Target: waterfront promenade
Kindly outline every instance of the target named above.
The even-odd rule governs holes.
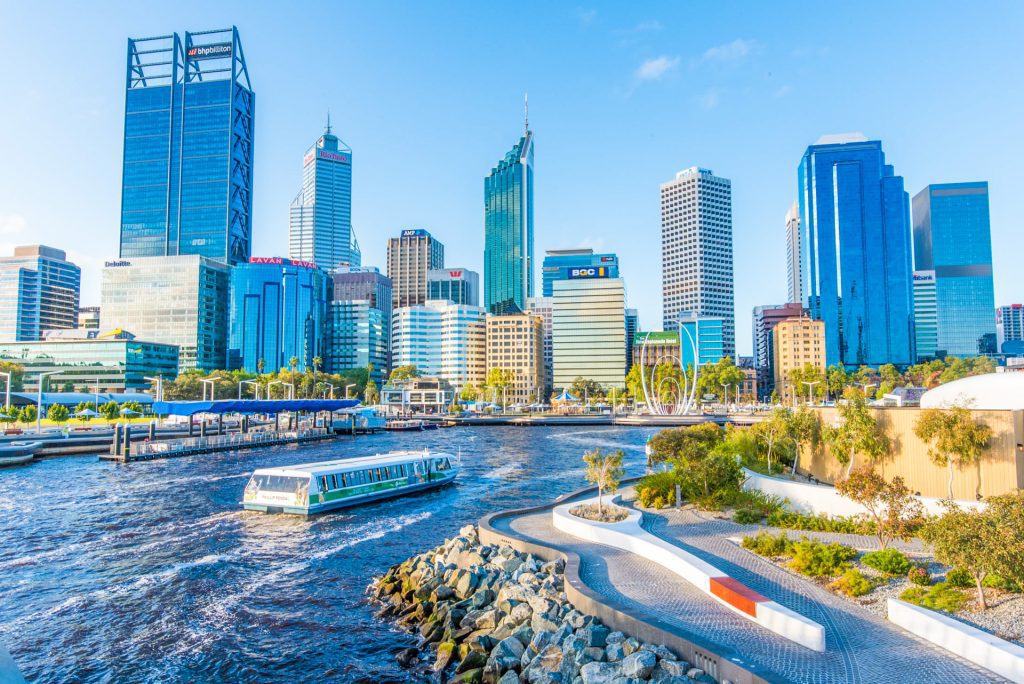
[[[959,683],[1003,681],[996,675],[959,659],[916,638],[873,613],[741,549],[729,539],[753,531],[758,528],[709,518],[689,510],[644,511],[642,525],[647,531],[715,565],[740,582],[825,627],[827,651],[816,653],[762,628],[717,603],[682,578],[659,565],[628,552],[580,540],[553,528],[550,507],[519,515],[491,517],[490,524],[501,533],[579,556],[579,580],[611,606],[642,618],[645,622],[715,653],[722,659],[738,663],[782,681],[812,684],[893,681],[919,681]]]

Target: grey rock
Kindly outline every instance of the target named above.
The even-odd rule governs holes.
[[[501,640],[494,648],[491,653],[491,657],[498,658],[513,658],[518,663],[525,650],[524,645],[517,639],[511,636]]]
[[[607,643],[607,638],[611,631],[605,626],[595,623],[591,623],[577,632],[577,635],[584,640],[586,646],[593,647],[604,647]]]
[[[520,679],[518,675],[515,671],[509,670],[498,680],[498,684],[520,684]]]
[[[476,573],[466,570],[458,570],[454,587],[457,596],[464,599],[472,595],[476,588],[479,582],[479,577]]]
[[[561,668],[563,656],[561,649],[551,643],[541,651],[530,663],[527,669],[527,681],[531,684],[548,684],[561,681]]]
[[[559,626],[554,622],[546,617],[542,614],[534,613],[532,616],[530,625],[534,632],[539,632],[544,631],[551,632],[555,632],[559,631]]]
[[[456,668],[456,673],[460,674],[483,668],[486,663],[487,659],[486,655],[478,651],[470,650]]]
[[[580,674],[583,684],[612,684],[618,679],[622,678],[623,673],[620,666],[614,663],[592,662],[583,665],[580,670]]]
[[[607,635],[606,640],[606,644],[621,643],[626,639],[625,634],[620,631],[612,631]]]
[[[625,676],[645,679],[649,677],[657,663],[657,658],[653,652],[642,650],[626,656],[621,663],[622,672]]]
[[[419,651],[414,648],[406,648],[398,652],[395,657],[400,666],[407,668],[416,665],[419,661]]]
[[[617,662],[622,660],[625,656],[623,646],[621,642],[615,642],[607,645],[605,649],[607,660],[611,662]]]
[[[531,618],[533,611],[530,605],[526,603],[522,603],[513,607],[509,614],[512,619],[517,625],[525,622]]]
[[[491,604],[495,600],[496,594],[492,589],[479,589],[472,595],[472,604],[474,608],[483,608]]]
[[[640,646],[640,642],[636,639],[631,636],[622,642],[624,652],[627,656],[639,650]]]
[[[699,668],[694,667],[687,671],[687,676],[693,679],[697,679],[705,674],[705,671]]]
[[[660,674],[671,677],[683,677],[687,674],[689,667],[688,663],[674,660],[660,660],[655,669],[655,675]]]

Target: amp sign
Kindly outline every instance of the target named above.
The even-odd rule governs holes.
[[[578,268],[569,268],[569,279],[608,278],[608,270],[604,267],[580,267]]]

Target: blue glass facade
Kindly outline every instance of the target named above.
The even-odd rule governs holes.
[[[600,277],[619,278],[619,272],[618,257],[614,254],[594,254],[593,249],[573,249],[571,250],[548,250],[544,259],[542,269],[542,292],[544,297],[552,297],[553,289],[553,283],[558,280],[563,280],[580,277]]]
[[[987,182],[931,184],[913,198],[913,226],[915,265],[917,271],[934,271],[935,348],[931,355],[919,349],[919,356],[970,356],[996,353],[996,333],[989,207]]]
[[[254,263],[242,264],[231,269],[230,300],[231,321],[227,356],[229,369],[241,369],[253,373],[257,372],[260,358],[264,363],[264,373],[288,367],[288,362],[292,356],[299,358],[299,370],[304,370],[312,364],[314,357],[323,357],[326,350],[324,340],[330,284],[323,271],[308,263],[279,258],[254,258]]]
[[[371,376],[378,385],[387,377],[390,321],[386,320],[383,311],[370,305],[369,300],[336,300],[330,303],[328,327],[328,348],[326,356],[326,368],[328,372],[337,373],[356,368],[363,368],[372,363],[374,368]]]
[[[485,215],[484,294],[485,308],[492,313],[514,313],[527,309],[527,298],[534,296],[533,263],[534,241],[533,199],[533,134],[527,129],[518,142],[494,168],[485,179],[484,192]]]
[[[684,312],[680,317],[679,323],[680,355],[684,369],[694,365],[695,359],[700,365],[713,364],[721,360],[724,356],[725,323],[724,319],[701,316],[695,316]],[[696,356],[694,352],[694,345],[696,345]]]
[[[125,108],[120,245],[120,258],[186,255],[200,255],[230,264],[243,263],[249,258],[251,242],[254,98],[236,28],[220,31],[168,36],[129,40]]]
[[[803,289],[810,317],[825,323],[826,363],[850,366],[892,364],[905,365],[915,362],[910,219],[909,199],[903,181],[885,161],[881,143],[856,135],[823,139],[807,148],[797,172],[801,235]]]

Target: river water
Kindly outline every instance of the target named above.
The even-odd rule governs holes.
[[[30,682],[293,682],[307,680],[386,682],[413,681],[397,664],[392,654],[416,643],[412,637],[373,617],[376,608],[363,595],[366,585],[389,566],[436,545],[489,511],[540,504],[584,485],[581,454],[595,447],[625,450],[628,475],[643,473],[643,443],[655,430],[637,428],[480,427],[342,438],[325,443],[128,464],[100,463],[95,456],[53,458],[0,471],[0,638]],[[461,451],[463,468],[455,484],[444,489],[309,518],[241,511],[239,504],[248,475],[256,468],[419,448]]]

